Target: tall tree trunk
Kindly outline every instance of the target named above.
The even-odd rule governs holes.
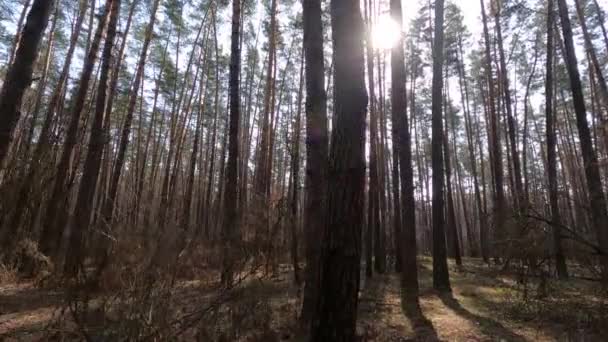
[[[554,40],[553,25],[555,16],[554,9],[554,0],[548,0],[547,19],[547,52],[546,65],[545,98],[546,131],[547,151],[547,169],[549,188],[549,193],[551,212],[553,224],[553,251],[555,258],[557,272],[560,279],[566,279],[568,276],[567,268],[561,242],[561,220],[559,208],[558,190],[558,186],[556,166],[556,138],[554,126],[553,101],[553,82]]]
[[[496,28],[499,57],[500,71],[499,76],[502,82],[502,89],[504,97],[504,105],[506,109],[508,133],[508,139],[509,149],[512,161],[513,168],[514,188],[514,197],[516,205],[520,211],[524,211],[526,206],[522,182],[520,158],[517,148],[516,129],[516,124],[513,112],[513,107],[507,68],[502,35],[501,14],[500,3],[496,3],[494,16]]]
[[[97,55],[110,10],[112,0],[106,0],[106,4],[104,12],[99,21],[90,49],[87,54],[71,108],[72,109],[61,155],[57,168],[53,189],[49,198],[46,213],[43,220],[42,232],[39,241],[41,252],[48,256],[57,252],[64,227],[57,223],[66,215],[62,212],[64,203],[67,197],[69,172],[73,153],[78,141],[79,126],[85,103],[93,70],[96,63]]]
[[[591,215],[593,226],[596,232],[600,248],[604,251],[608,251],[608,213],[606,207],[606,202],[598,165],[597,155],[592,143],[587,118],[586,107],[583,92],[573,40],[572,29],[568,12],[567,4],[565,0],[558,0],[558,4],[565,47],[566,64],[570,80],[577,125],[583,160],[590,205],[591,207]],[[602,282],[608,285],[608,254],[604,253],[600,258]]]
[[[240,18],[241,6],[239,0],[233,0],[232,8],[231,51],[229,78],[230,112],[229,127],[228,132],[229,136],[228,149],[228,161],[226,169],[224,200],[224,215],[222,232],[223,248],[223,267],[221,277],[223,286],[231,286],[233,281],[234,274],[235,258],[234,251],[239,238],[238,215],[237,211],[238,199],[237,195],[238,169],[237,163],[239,154],[238,136],[240,115],[240,95],[239,84],[240,74],[241,52],[239,47],[240,29]]]
[[[502,152],[500,141],[499,122],[499,116],[497,112],[495,92],[494,78],[492,70],[492,59],[490,45],[491,44],[487,22],[484,0],[480,0],[481,6],[483,26],[484,28],[485,53],[486,73],[488,92],[489,119],[490,125],[489,129],[490,135],[490,147],[491,151],[490,158],[492,163],[492,167],[494,188],[494,199],[493,203],[495,240],[497,234],[503,234],[505,215],[505,197],[503,183]]]
[[[304,56],[306,64],[305,70],[306,100],[305,108],[306,120],[306,140],[305,205],[304,211],[305,243],[306,262],[304,295],[301,316],[302,326],[308,326],[317,310],[320,285],[320,263],[321,245],[318,240],[324,229],[325,220],[328,152],[328,141],[327,98],[325,86],[325,69],[323,45],[323,34],[321,0],[303,0],[303,34]]]
[[[276,24],[277,0],[271,0],[268,62],[267,69],[262,119],[261,136],[260,146],[256,168],[256,178],[254,181],[254,192],[257,196],[261,196],[263,230],[266,229],[269,222],[269,201],[272,171],[267,168],[271,165],[272,153],[271,145],[272,135],[272,120],[271,115],[274,116],[273,105],[273,97],[275,80],[274,75],[276,68],[275,62],[276,58]]]
[[[416,210],[414,180],[412,160],[410,127],[407,115],[406,80],[406,74],[402,39],[400,38],[391,51],[391,102],[393,126],[393,140],[397,143],[394,147],[398,150],[399,160],[401,191],[403,204],[402,213],[402,225],[398,236],[402,243],[398,257],[401,261],[401,285],[405,299],[417,302],[418,290],[418,279],[416,257],[417,250],[416,245]],[[391,16],[398,26],[402,26],[402,9],[400,0],[391,0],[390,5]],[[395,202],[400,197],[396,195],[394,198]],[[413,110],[410,117],[414,120]]]
[[[432,168],[433,172],[432,176],[433,202],[432,208],[433,224],[433,285],[436,290],[443,292],[450,292],[451,289],[447,264],[446,250],[444,204],[444,166],[443,153],[444,137],[442,105],[443,97],[442,91],[443,87],[444,41],[444,0],[437,0],[435,6],[435,13],[433,53],[432,107]]]
[[[29,13],[15,53],[14,63],[10,64],[0,92],[0,132],[0,166],[2,165],[6,157],[11,141],[14,129],[21,116],[21,106],[24,93],[31,83],[34,63],[38,55],[38,48],[43,35],[46,28],[53,8],[54,0],[35,0]]]
[[[378,201],[377,190],[378,186],[377,161],[377,113],[375,93],[374,62],[372,35],[372,5],[371,0],[364,0],[364,5],[366,25],[366,54],[368,77],[369,109],[369,118],[370,126],[369,133],[370,137],[369,168],[368,200],[367,217],[367,226],[365,230],[365,255],[366,275],[368,278],[373,276],[373,252],[376,251],[376,262],[378,263],[379,244],[377,231],[379,230],[378,213]],[[378,267],[377,263],[375,271],[379,271]],[[375,246],[372,244],[376,242]]]
[[[457,66],[459,78],[459,85],[461,93],[461,98],[465,122],[465,128],[470,166],[471,164],[471,172],[473,180],[474,192],[476,206],[479,223],[480,236],[484,233],[481,231],[486,229],[486,222],[481,199],[477,168],[477,161],[475,157],[473,138],[473,134],[470,109],[468,81],[467,82],[466,73],[463,58],[464,60],[463,46],[461,36],[459,36],[458,45],[458,57]],[[472,257],[477,257],[479,254],[480,243],[474,236],[470,236],[469,241]],[[481,153],[478,157],[481,162],[484,162]],[[483,167],[483,163],[481,163],[481,167]]]
[[[350,1],[331,0],[331,9],[333,48],[335,64],[334,81],[335,125],[332,130],[332,138],[328,178],[328,189],[327,214],[325,229],[321,239],[323,246],[321,255],[320,288],[317,312],[313,320],[310,341],[355,341],[359,285],[362,222],[363,217],[365,169],[365,119],[368,99],[365,84],[363,37],[365,30],[358,2]]]
[[[112,227],[113,219],[113,213],[118,190],[118,186],[124,164],[126,151],[129,143],[129,138],[131,131],[131,126],[134,112],[138,97],[138,92],[144,76],[144,68],[147,57],[148,49],[151,41],[156,19],[156,14],[160,0],[156,0],[153,4],[151,15],[148,25],[145,32],[145,36],[136,71],[135,78],[130,94],[123,126],[118,150],[111,177],[108,196],[103,205],[103,218],[108,227]],[[106,121],[110,120],[109,114],[112,113],[106,108]],[[101,250],[106,250],[105,244],[100,244]],[[108,102],[108,107],[112,107],[112,102]],[[116,81],[112,80],[114,87]],[[115,71],[118,72],[119,66]]]
[[[454,193],[452,183],[452,169],[449,144],[449,131],[450,127],[448,121],[448,116],[454,115],[450,110],[451,102],[449,96],[449,87],[447,75],[447,64],[446,62],[445,81],[445,97],[443,106],[444,110],[443,121],[444,119],[443,136],[443,153],[445,169],[445,197],[447,201],[446,235],[447,245],[447,253],[449,258],[454,258],[457,265],[462,265],[460,245],[458,236],[459,228],[459,223],[457,218],[454,200]]]
[[[587,25],[587,20],[585,16],[584,9],[581,3],[581,0],[576,0],[575,3],[577,12],[583,33],[583,37],[584,39],[586,52],[589,57],[590,63],[598,82],[601,101],[606,112],[608,113],[608,87],[602,71],[602,66],[599,61]]]
[[[106,142],[106,133],[103,129],[104,116],[106,105],[110,105],[106,100],[109,73],[111,66],[112,54],[120,9],[121,0],[110,0],[111,11],[101,61],[100,77],[98,85],[95,109],[88,146],[88,152],[85,160],[83,172],[78,192],[71,233],[68,240],[65,272],[71,276],[75,276],[80,269],[81,263],[83,261],[82,248],[84,238],[83,234],[89,225],[93,209],[93,200],[100,170],[101,161]]]
[[[292,142],[293,146],[293,149],[291,165],[291,176],[293,185],[291,203],[291,215],[292,219],[291,226],[291,247],[290,249],[292,262],[294,269],[294,280],[297,285],[301,283],[298,252],[298,229],[300,220],[298,219],[299,215],[299,209],[298,202],[300,194],[299,190],[300,186],[300,151],[301,129],[301,118],[304,81],[304,55],[302,52],[299,79],[300,77],[297,99],[297,113],[293,129],[294,135]]]

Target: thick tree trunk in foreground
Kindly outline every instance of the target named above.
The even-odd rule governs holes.
[[[18,121],[21,115],[21,105],[23,96],[32,81],[33,66],[39,52],[38,48],[49,20],[52,11],[54,0],[36,0],[33,4],[29,13],[15,53],[14,63],[10,65],[3,83],[0,93],[0,166],[1,167],[8,152],[13,132]]]
[[[365,121],[367,102],[364,71],[364,55],[362,39],[364,32],[364,26],[358,2],[352,1],[331,0],[332,33],[335,68],[334,78],[335,100],[335,125],[332,131],[332,139],[328,177],[328,193],[326,225],[321,239],[323,246],[321,256],[320,283],[318,307],[312,325],[310,341],[355,341],[360,269],[361,241],[364,201],[365,161]]]
[[[324,228],[325,220],[326,186],[328,155],[328,131],[325,82],[325,71],[323,45],[323,34],[321,4],[321,0],[303,0],[304,52],[306,65],[305,69],[306,101],[305,107],[306,119],[306,145],[305,202],[304,215],[306,263],[304,296],[301,317],[302,325],[307,327],[316,311],[318,291],[320,286],[319,259],[321,248],[319,238]]]

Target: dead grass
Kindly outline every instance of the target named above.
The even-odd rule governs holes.
[[[563,282],[550,280],[546,298],[537,298],[532,291],[524,300],[520,285],[514,277],[500,273],[499,269],[485,265],[478,260],[465,259],[464,267],[458,268],[450,263],[453,295],[440,295],[431,289],[431,258],[421,257],[419,266],[420,282],[419,305],[402,305],[398,276],[394,274],[377,275],[371,280],[364,280],[360,296],[358,331],[362,341],[593,341],[608,340],[608,332],[604,326],[608,319],[608,299],[597,283],[576,279]],[[227,297],[224,303],[215,307],[199,320],[194,322],[174,340],[211,341],[305,341],[297,327],[297,316],[301,303],[301,290],[293,285],[291,269],[282,265],[273,277],[255,275]],[[15,283],[13,278],[7,278],[8,282],[0,285],[0,340],[45,340],[56,328],[49,326],[62,306],[62,292],[38,289],[31,283]],[[183,317],[195,314],[214,300],[214,288],[210,279],[181,281],[175,286],[170,304],[176,315]],[[529,288],[535,288],[534,280],[530,280]],[[213,277],[213,273],[207,273],[206,277]],[[70,328],[69,323],[61,328]]]

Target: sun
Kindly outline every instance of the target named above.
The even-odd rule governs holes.
[[[399,26],[390,16],[386,15],[379,18],[375,24],[372,29],[372,39],[374,48],[384,50],[388,50],[393,48],[399,40],[401,35],[401,29]]]

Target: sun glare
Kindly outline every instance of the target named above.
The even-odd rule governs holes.
[[[376,22],[372,30],[372,36],[373,44],[374,48],[379,49],[387,50],[393,48],[400,38],[401,29],[393,19],[389,16],[383,16]]]

